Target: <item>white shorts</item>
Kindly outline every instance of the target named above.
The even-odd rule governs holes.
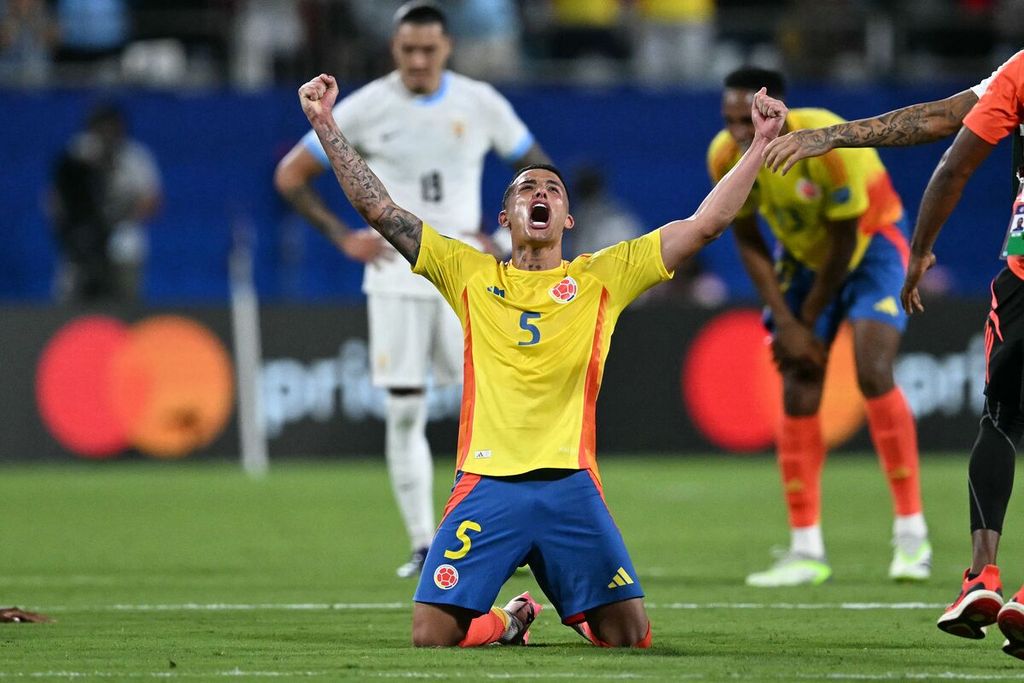
[[[462,383],[463,333],[459,320],[445,300],[439,297],[429,299],[396,295],[370,294],[367,298],[369,329],[369,344],[372,382],[374,386],[390,388],[418,388],[427,386],[428,377],[432,375],[434,386]]]

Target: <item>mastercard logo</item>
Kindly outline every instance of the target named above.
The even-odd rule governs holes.
[[[741,452],[762,451],[773,446],[782,413],[782,394],[781,379],[773,363],[765,329],[758,311],[741,309],[718,316],[704,327],[688,350],[682,367],[681,386],[684,402],[695,426],[712,443],[724,449]],[[859,430],[865,419],[865,403],[857,385],[851,328],[844,323],[831,348],[820,412],[825,441],[830,448],[842,444]]]
[[[39,360],[36,378],[36,401],[44,424],[57,441],[74,454],[89,458],[109,458],[133,447],[146,454],[162,458],[180,458],[212,442],[226,427],[234,403],[232,361],[218,337],[195,320],[173,315],[154,316],[129,325],[111,317],[96,315],[78,318],[61,328],[46,345]]]

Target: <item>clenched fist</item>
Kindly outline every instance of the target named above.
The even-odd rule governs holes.
[[[312,124],[321,121],[326,117],[330,118],[339,90],[335,77],[325,74],[321,74],[300,87],[298,92],[302,109]]]

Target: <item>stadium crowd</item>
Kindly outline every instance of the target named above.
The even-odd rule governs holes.
[[[713,84],[745,61],[782,69],[795,78],[823,78],[854,83],[882,79],[915,80],[942,73],[948,78],[972,75],[1002,61],[1024,37],[1024,0],[916,0],[894,3],[877,0],[787,0],[785,8],[765,0],[438,0],[451,19],[452,32],[459,45],[452,68],[471,76],[499,82],[519,81],[527,71],[547,78],[592,83],[638,81],[650,84]],[[0,0],[0,84],[30,87],[55,84],[106,85],[128,82],[173,87],[232,85],[245,89],[297,82],[312,69],[326,69],[346,81],[365,81],[388,70],[388,25],[401,0],[187,0],[170,4],[153,0]],[[560,68],[536,70],[529,67],[554,63]]]

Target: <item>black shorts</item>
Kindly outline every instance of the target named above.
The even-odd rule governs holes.
[[[1024,281],[1005,267],[993,280],[991,286],[992,304],[985,326],[986,372],[986,387],[985,394],[988,398],[1010,405],[1019,406],[1024,413],[1022,385],[1024,381]]]

